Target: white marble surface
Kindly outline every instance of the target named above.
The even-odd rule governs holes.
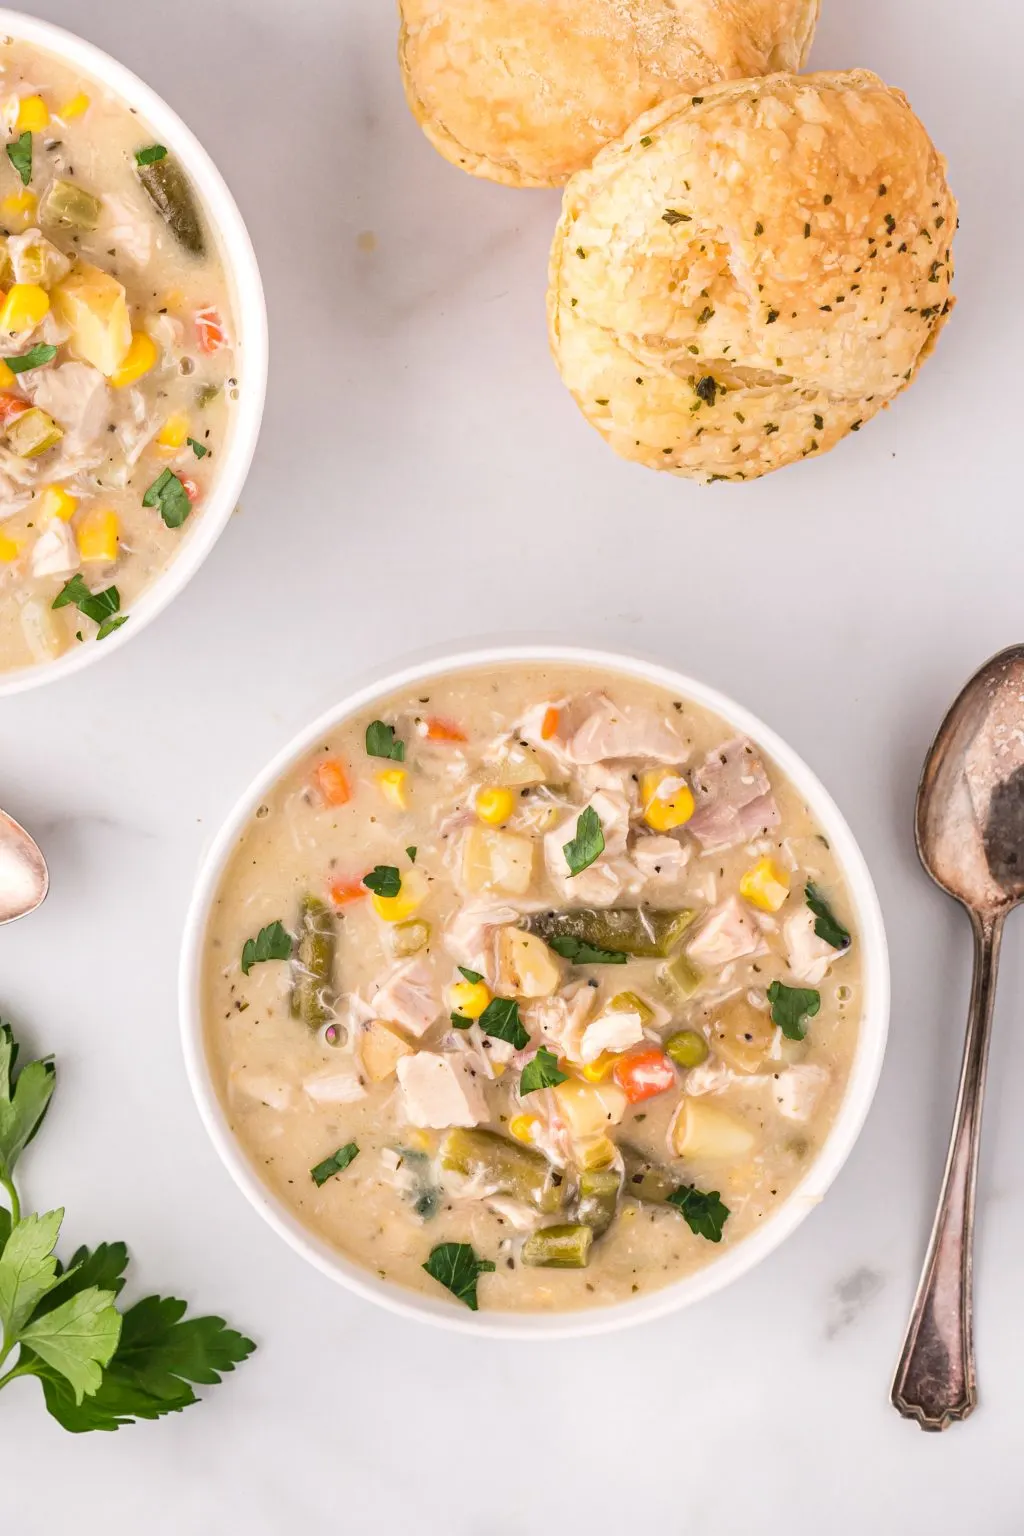
[[[54,885],[43,912],[0,935],[3,1007],[30,1044],[59,1053],[61,1081],[52,1119],[22,1165],[33,1204],[66,1203],[68,1240],[128,1239],[138,1286],[167,1288],[228,1314],[260,1340],[259,1354],[200,1407],[162,1423],[72,1440],[47,1418],[30,1382],[0,1397],[1,1526],[20,1536],[41,1534],[60,1513],[88,1536],[280,1535],[513,1536],[647,1529],[694,1535],[1019,1532],[1023,1343],[1019,1326],[1024,1227],[1020,930],[1008,932],[982,1172],[978,1294],[982,1406],[972,1421],[936,1439],[897,1419],[885,1397],[936,1194],[969,981],[968,927],[916,867],[910,832],[915,774],[950,695],[986,654],[1021,637],[1019,407],[1022,99],[1017,71],[1024,17],[1014,0],[828,0],[813,58],[819,68],[868,64],[906,90],[947,155],[961,205],[956,316],[918,384],[895,408],[829,456],[743,488],[697,488],[618,463],[578,416],[547,360],[541,299],[555,196],[511,193],[462,177],[434,155],[406,115],[394,65],[394,7],[384,0],[34,0],[29,7],[116,52],[181,110],[221,165],[251,226],[270,300],[273,363],[265,432],[240,514],[184,597],[136,642],[88,673],[0,708],[0,801],[41,837]],[[646,651],[705,677],[763,713],[809,759],[847,812],[877,879],[892,942],[894,1009],[890,1053],[868,1129],[825,1206],[754,1275],[695,1311],[619,1337],[530,1348],[450,1336],[399,1321],[348,1296],[302,1264],[242,1202],[201,1133],[178,1048],[174,980],[182,916],[201,847],[245,780],[305,720],[358,677],[426,644],[537,632]]]

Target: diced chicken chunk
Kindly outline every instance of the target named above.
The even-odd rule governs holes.
[[[397,1023],[406,1032],[416,1038],[421,1038],[442,1013],[440,997],[431,965],[421,959],[414,959],[405,962],[396,968],[371,999],[376,1018]]]
[[[691,856],[691,847],[669,836],[652,835],[637,837],[632,852],[632,859],[645,880],[671,883],[681,879]]]
[[[503,927],[516,924],[521,914],[512,906],[473,905],[459,908],[445,927],[443,939],[445,948],[458,965],[462,965],[481,974],[490,985],[495,985],[497,978],[495,942]]]
[[[429,1052],[419,1052],[398,1061],[396,1070],[402,1091],[404,1112],[409,1123],[422,1128],[443,1129],[454,1126],[471,1127],[488,1118],[488,1110],[481,1084],[472,1066],[464,1058]]]
[[[746,1087],[750,1087],[750,1079],[732,1071],[724,1062],[710,1056],[705,1062],[687,1071],[684,1082],[684,1090],[687,1095],[698,1097],[722,1092],[737,1083],[742,1083]]]
[[[85,362],[71,361],[54,368],[33,370],[25,376],[25,388],[31,394],[34,404],[45,411],[61,426],[64,432],[63,452],[76,453],[96,445],[105,433],[110,413],[110,391],[102,373]]]
[[[523,1011],[523,1016],[532,1035],[538,1032],[562,1055],[573,1061],[579,1062],[582,1036],[595,1003],[596,991],[583,982],[555,996],[533,1004]]]
[[[779,1111],[785,1118],[795,1121],[806,1122],[814,1112],[828,1082],[829,1074],[825,1068],[810,1063],[795,1064],[782,1072],[773,1084],[773,1095]]]
[[[745,910],[737,897],[731,897],[711,913],[687,948],[688,955],[705,968],[719,968],[732,961],[754,953],[762,942],[761,932],[757,924]]]
[[[613,759],[643,759],[680,764],[686,757],[684,744],[668,721],[655,710],[640,705],[618,706],[603,693],[593,699],[591,708],[568,741],[566,750],[570,760],[578,764],[588,764]]]
[[[815,933],[815,917],[808,907],[803,907],[792,914],[783,924],[783,933],[787,949],[788,968],[794,979],[816,987],[824,978],[838,952]]]
[[[686,829],[707,849],[727,848],[753,839],[779,823],[780,816],[763,763],[750,741],[745,738],[737,738],[710,753],[702,766],[693,772],[693,785],[697,808]]]
[[[58,576],[68,575],[79,569],[80,559],[74,535],[68,524],[59,519],[54,519],[45,527],[32,548],[31,561],[32,572],[35,577]]]
[[[598,1059],[604,1051],[621,1052],[644,1039],[643,1021],[638,1011],[623,1011],[603,1012],[584,1029],[580,1045],[580,1059],[585,1065]]]
[[[320,1104],[341,1104],[353,1102],[365,1097],[367,1090],[355,1064],[346,1062],[307,1077],[303,1082],[303,1089],[307,1096]]]
[[[550,876],[574,902],[589,905],[608,905],[619,897],[624,884],[623,873],[616,865],[617,856],[625,854],[630,812],[629,803],[625,796],[613,791],[599,790],[591,798],[587,806],[574,811],[544,837],[545,860]],[[585,809],[592,809],[600,821],[605,843],[604,851],[595,862],[575,876],[571,875],[564,848],[575,836],[579,818]]]

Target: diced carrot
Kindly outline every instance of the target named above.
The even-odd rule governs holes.
[[[179,476],[180,482],[191,504],[195,504],[199,496],[199,488],[196,482],[189,477]]]
[[[345,804],[351,799],[351,792],[346,771],[342,763],[336,758],[326,758],[318,763],[314,771],[314,781],[325,806],[337,807]]]
[[[227,336],[218,310],[213,306],[207,306],[196,311],[195,322],[198,346],[202,352],[209,354],[222,349],[227,343]]]
[[[557,731],[559,722],[559,710],[553,706],[549,706],[544,713],[541,728],[541,739],[546,740],[551,739]]]
[[[344,879],[337,879],[329,885],[329,898],[335,906],[342,906],[364,898],[369,894],[361,879],[350,880]]]
[[[465,733],[455,724],[439,717],[429,717],[426,721],[426,736],[428,740],[438,742],[461,743],[467,740]]]
[[[613,1076],[615,1081],[625,1094],[630,1103],[636,1103],[661,1093],[672,1087],[676,1081],[676,1075],[670,1060],[661,1049],[653,1048],[624,1056],[615,1066]]]
[[[7,392],[0,392],[0,427],[5,426],[12,420],[29,408],[29,402],[20,396]]]

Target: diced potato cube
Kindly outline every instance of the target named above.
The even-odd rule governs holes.
[[[50,602],[32,598],[24,603],[21,610],[21,627],[33,659],[40,662],[53,659],[66,648],[67,634],[57,615],[52,612]]]
[[[501,992],[527,998],[551,997],[561,983],[562,973],[554,954],[542,939],[512,926],[505,926],[500,930],[498,946],[498,985]]]
[[[360,1036],[360,1054],[365,1071],[373,1082],[382,1082],[394,1073],[399,1060],[413,1053],[413,1049],[389,1023],[371,1019],[365,1026]]]
[[[124,286],[100,269],[87,263],[81,263],[52,291],[56,310],[71,330],[70,343],[75,352],[107,377],[112,377],[124,360],[132,343],[132,333]]]
[[[628,1106],[626,1095],[613,1083],[592,1084],[571,1078],[552,1089],[572,1136],[576,1139],[585,1140],[605,1133],[608,1127],[621,1122]]]
[[[742,1157],[751,1151],[755,1143],[755,1135],[739,1118],[701,1098],[689,1098],[683,1097],[671,1129],[672,1144],[677,1156],[695,1159],[726,1160]]]
[[[710,1042],[717,1054],[735,1071],[748,1074],[760,1071],[770,1051],[775,1037],[775,1027],[769,1014],[753,1007],[743,997],[733,997],[724,1003],[716,1012],[711,1025]]]
[[[523,896],[529,890],[533,869],[534,845],[530,839],[520,835],[476,825],[467,832],[464,839],[462,859],[462,880],[467,890],[474,894],[491,891]]]

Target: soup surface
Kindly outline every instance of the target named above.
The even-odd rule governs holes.
[[[634,679],[561,666],[530,665],[461,672],[432,680],[339,725],[277,784],[243,834],[215,898],[206,939],[204,1001],[208,1056],[232,1129],[268,1186],[316,1233],[371,1270],[406,1286],[498,1310],[572,1309],[618,1302],[689,1273],[752,1232],[793,1192],[820,1149],[842,1097],[858,1033],[862,983],[846,888],[829,846],[793,787],[757,749],[704,709]]]
[[[227,287],[209,226],[180,165],[126,103],[48,55],[8,38],[0,41],[0,115],[7,153],[0,155],[0,601],[0,671],[52,659],[72,647],[103,638],[125,621],[132,602],[174,556],[216,475],[238,382]]]

